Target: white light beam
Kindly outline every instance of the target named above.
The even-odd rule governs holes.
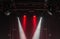
[[[20,39],[26,39],[26,37],[22,27],[20,21],[19,17],[17,17],[18,21],[19,31]]]
[[[40,38],[40,34],[41,26],[42,17],[41,16],[37,27],[32,39],[39,39]]]

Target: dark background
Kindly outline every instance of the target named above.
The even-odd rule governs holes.
[[[42,25],[43,26],[41,31],[42,31],[42,34],[41,34],[41,39],[60,39],[60,12],[59,12],[60,11],[60,3],[59,3],[59,0],[48,0],[46,3],[44,0],[29,0],[28,2],[27,0],[24,1],[24,0],[10,0],[8,1],[8,0],[0,0],[0,39],[10,39],[10,32],[12,32],[13,28],[16,28],[17,30],[13,32],[16,32],[15,34],[17,35],[17,38],[14,39],[20,38],[18,37],[18,32],[16,32],[19,29],[16,27],[18,24],[17,24],[17,19],[16,18],[17,16],[20,16],[20,17],[23,16],[24,14],[28,15],[28,17],[34,16],[33,15],[37,15],[38,18],[41,16],[43,17],[43,22],[42,22]],[[11,15],[8,16],[4,14],[7,10],[11,12]],[[52,10],[51,11],[53,15],[52,16],[47,13],[48,10],[50,11],[50,7]],[[30,9],[30,10],[19,10],[19,9]],[[43,9],[43,10],[34,10],[34,9]],[[48,35],[51,34],[51,36]],[[46,5],[44,5],[45,3]],[[24,6],[23,8],[22,6]],[[30,5],[31,7],[29,7]],[[32,5],[35,4],[35,5]],[[32,12],[32,11],[34,11]],[[39,5],[38,5],[39,4]],[[36,7],[35,6],[36,6]],[[15,27],[14,26],[15,26]],[[28,30],[27,30],[28,31]],[[11,33],[12,34],[12,33]],[[17,33],[17,34],[16,33]],[[27,35],[28,36],[28,35]],[[47,35],[47,36],[46,35]],[[46,37],[45,37],[46,36]],[[44,37],[44,38],[43,37]],[[12,39],[12,38],[11,39]]]

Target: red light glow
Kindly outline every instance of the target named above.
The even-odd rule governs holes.
[[[26,18],[26,15],[24,15],[24,18]]]
[[[37,23],[37,18],[34,14],[33,19],[33,33],[35,31]]]
[[[27,16],[25,14],[23,17],[23,24],[22,22],[23,26],[24,32],[26,28],[26,22]]]
[[[33,26],[36,27],[36,25],[37,17],[35,16],[33,16]]]
[[[35,14],[33,17],[36,18]]]

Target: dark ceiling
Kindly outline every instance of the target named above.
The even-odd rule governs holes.
[[[60,10],[60,4],[59,0],[47,0],[45,3],[45,0],[0,0],[0,11],[4,12],[8,10],[12,11],[16,10],[15,11],[19,10],[17,11],[21,11],[25,10],[25,11],[30,9],[37,10],[35,11],[39,10],[42,11],[40,10],[44,11],[47,11],[48,10],[54,13],[57,12],[59,12]],[[51,9],[53,10],[50,10]]]

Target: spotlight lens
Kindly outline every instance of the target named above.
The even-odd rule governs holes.
[[[37,16],[32,16],[35,17]]]
[[[23,16],[26,17],[26,15]]]

